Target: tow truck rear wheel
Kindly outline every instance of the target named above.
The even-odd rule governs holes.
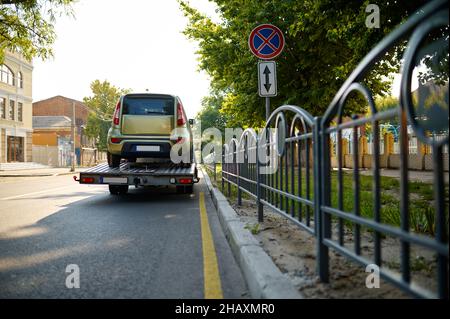
[[[192,194],[193,192],[193,185],[187,185],[189,186],[185,186],[185,193],[188,194]]]
[[[177,184],[176,189],[177,194],[192,194],[193,192],[193,185],[181,186],[183,185],[178,185]]]
[[[111,195],[123,195],[127,193],[129,188],[128,185],[109,185],[109,190]]]

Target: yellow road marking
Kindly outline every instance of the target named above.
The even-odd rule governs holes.
[[[205,299],[223,299],[220,276],[218,266],[216,253],[212,234],[209,225],[205,202],[204,193],[200,191],[199,201],[202,239],[203,257],[204,281],[204,293]]]

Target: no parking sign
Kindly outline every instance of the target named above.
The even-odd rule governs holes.
[[[248,42],[251,52],[256,56],[261,59],[266,60],[272,59],[278,56],[282,51],[284,47],[285,41],[284,36],[280,29],[274,25],[268,24],[262,24],[253,29],[250,34]]]

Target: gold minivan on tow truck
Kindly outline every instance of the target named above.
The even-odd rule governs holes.
[[[108,184],[111,195],[121,195],[127,193],[130,185],[137,187],[144,186],[176,186],[177,193],[192,193],[194,184],[199,181],[193,150],[191,126],[194,124],[193,120],[187,120],[185,111],[179,97],[174,95],[142,93],[135,93],[122,96],[117,103],[107,138],[108,163],[103,163],[80,173],[79,178],[74,175],[74,179],[82,184]],[[187,149],[187,156],[183,156],[174,161],[171,157],[171,151],[174,146],[181,146],[177,150]]]
[[[154,94],[144,93],[146,94],[127,94],[121,97],[118,102],[115,110],[111,127],[108,132],[107,143],[108,152],[107,156],[110,167],[119,167],[122,158],[132,163],[136,162],[137,158],[166,159],[170,159],[170,151],[172,146],[176,143],[181,141],[185,142],[192,141],[192,135],[189,123],[186,118],[185,112],[180,98],[172,95]]]

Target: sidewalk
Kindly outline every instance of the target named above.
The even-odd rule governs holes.
[[[47,168],[33,169],[25,170],[5,171],[0,171],[0,177],[32,177],[51,176],[70,175],[74,175],[88,168],[82,168],[76,168],[74,172],[70,172],[70,168]]]
[[[408,175],[409,179],[413,181],[417,181],[425,183],[433,183],[434,179],[434,171],[424,171],[408,170]],[[400,178],[400,170],[392,169],[380,169],[380,175],[388,177]],[[367,170],[360,170],[361,175],[372,175],[373,171],[369,169]],[[444,171],[444,180],[448,185],[449,179],[449,173]]]

